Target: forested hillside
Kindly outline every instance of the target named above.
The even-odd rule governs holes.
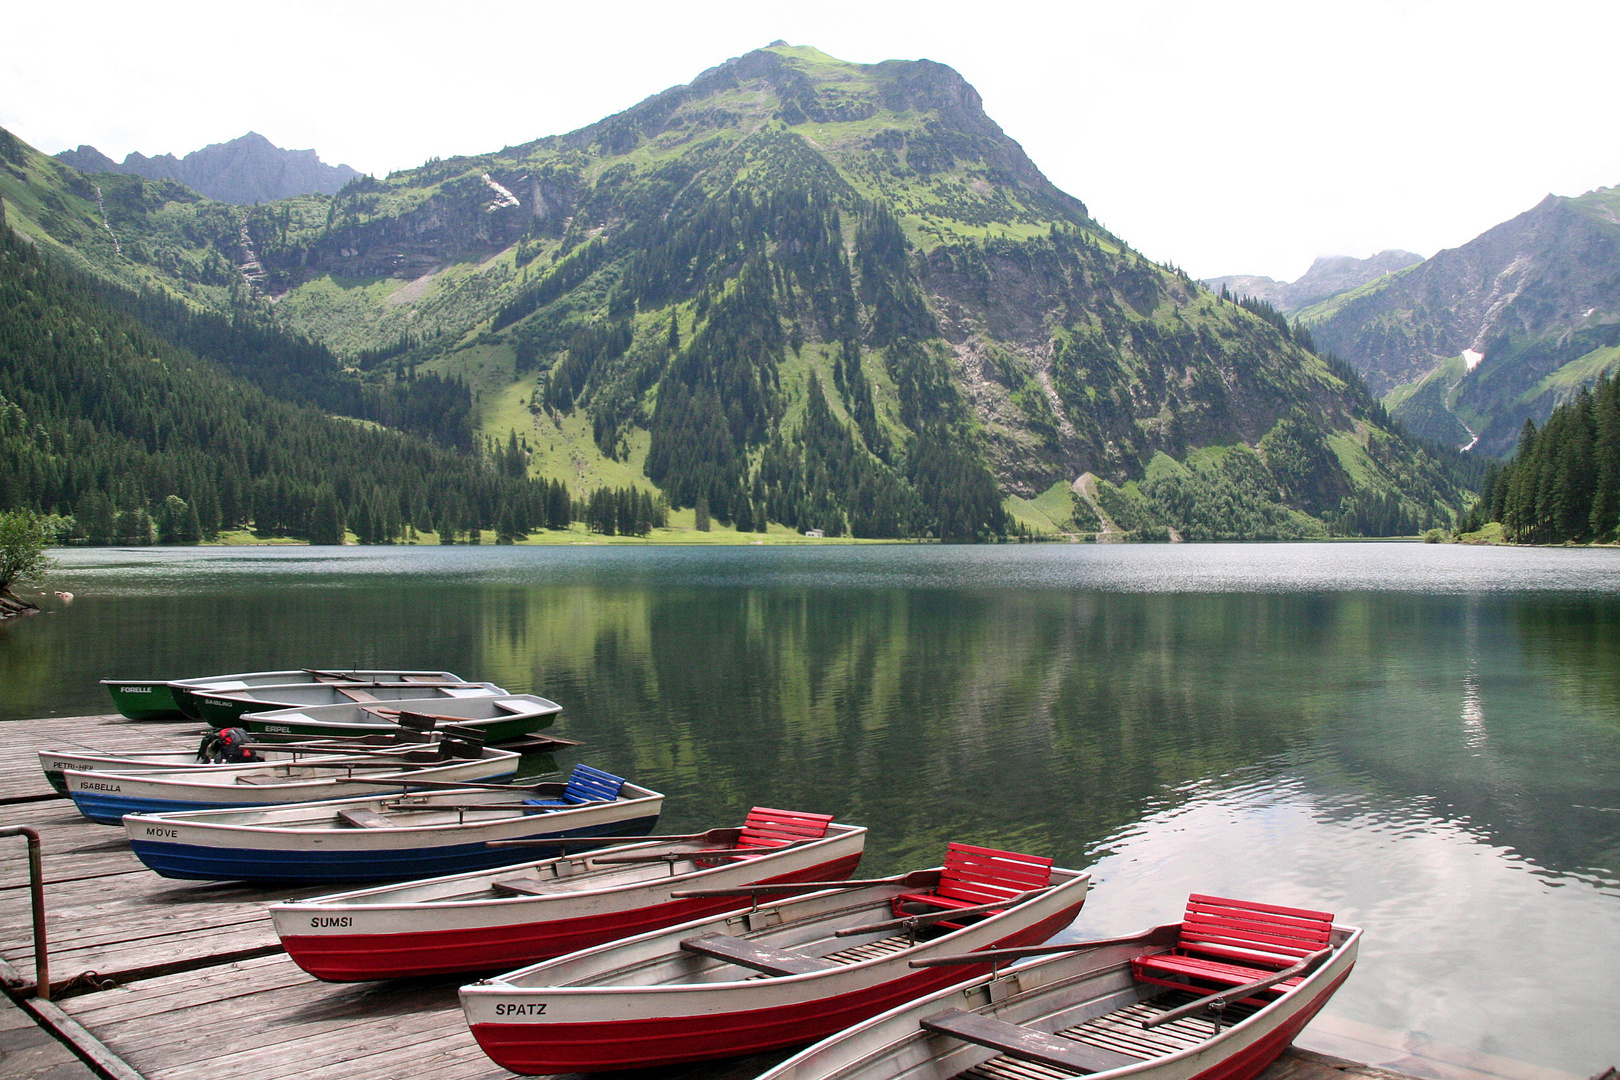
[[[1539,431],[1532,421],[1526,420],[1515,455],[1506,465],[1488,474],[1483,495],[1466,526],[1476,532],[1485,522],[1500,521],[1508,538],[1523,543],[1614,542],[1620,523],[1620,378],[1601,376],[1593,388],[1580,390],[1570,401],[1554,410]]]
[[[0,188],[21,210],[19,230],[110,278],[211,308],[238,327],[271,323],[326,346],[347,375],[328,388],[317,370],[231,365],[276,393],[357,394],[329,410],[372,417],[464,445],[454,422],[382,404],[435,376],[469,388],[468,421],[486,437],[530,446],[529,473],[574,486],[658,489],[670,503],[752,530],[769,521],[836,534],[988,538],[1014,528],[1085,533],[1109,523],[1125,535],[1230,538],[1400,532],[1451,522],[1464,493],[1446,467],[1392,424],[1355,375],[1318,354],[1272,309],[1212,294],[1175,269],[1142,258],[1049,181],[983,111],[977,93],[952,69],[926,61],[856,65],[781,44],[751,53],[577,132],[348,184],[336,197],[313,195],[252,207],[222,207],[175,185],[107,174],[85,178],[11,140]],[[1098,481],[1096,508],[1069,488],[1088,473]]]
[[[68,534],[96,543],[194,542],[224,529],[254,525],[262,534],[303,536],[322,543],[340,543],[346,527],[367,543],[393,540],[412,528],[453,537],[486,528],[517,536],[533,528],[567,525],[573,506],[561,483],[525,479],[522,453],[516,445],[495,454],[495,463],[416,437],[277,399],[162,335],[130,313],[153,311],[139,296],[108,304],[104,286],[47,260],[41,253],[0,226],[0,509],[27,507],[73,519]],[[158,305],[159,321],[179,340],[206,343],[223,334],[218,352],[229,356],[231,338],[218,321]],[[296,352],[299,346],[266,332],[253,343],[268,353]]]

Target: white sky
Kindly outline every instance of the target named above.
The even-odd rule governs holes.
[[[27,4],[9,12],[0,70],[0,123],[47,153],[88,142],[118,160],[130,151],[182,153],[256,129],[282,147],[317,149],[323,158],[380,174],[436,156],[481,152],[585,125],[778,37],[857,62],[925,57],[955,66],[980,92],[990,113],[1059,186],[1084,200],[1097,219],[1151,257],[1176,262],[1198,276],[1253,272],[1291,281],[1319,254],[1367,255],[1391,246],[1427,254],[1462,243],[1553,193],[1569,195],[1620,182],[1620,143],[1606,119],[1614,92],[1620,3],[1341,0],[1276,3],[1075,0],[1068,3],[597,0],[585,3],[280,2]]]

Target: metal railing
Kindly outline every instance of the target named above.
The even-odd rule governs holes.
[[[42,853],[39,833],[30,826],[0,826],[0,837],[21,836],[26,838],[28,850],[33,933],[36,975],[35,996],[48,1001],[52,995],[48,967]]]

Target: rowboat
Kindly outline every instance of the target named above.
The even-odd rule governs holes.
[[[491,841],[572,838],[601,838],[601,847],[617,836],[642,836],[657,824],[663,795],[602,773],[618,783],[616,797],[568,803],[565,785],[444,787],[429,793],[394,794],[253,810],[225,810],[159,815],[129,815],[123,822],[134,853],[145,865],[167,878],[312,882],[394,881],[485,869],[564,853],[565,843],[519,846],[491,845]]]
[[[63,773],[68,770],[84,773],[96,772],[137,773],[183,769],[220,768],[228,763],[209,759],[200,751],[154,751],[117,753],[75,750],[41,750],[38,755],[45,777],[56,792],[66,795],[67,788]],[[260,745],[253,748],[254,760],[271,762],[299,760],[303,758],[325,759],[340,753],[398,752],[398,745],[380,743],[373,748],[324,744],[289,743],[273,747]]]
[[[498,1065],[530,1075],[659,1066],[750,1053],[811,1041],[960,980],[967,971],[909,967],[918,958],[1042,942],[1072,921],[1084,901],[1090,875],[1053,867],[1049,859],[952,843],[944,867],[790,898],[572,953],[460,989],[463,1010],[479,1045]]]
[[[854,871],[864,850],[865,828],[834,823],[831,816],[754,807],[741,826],[514,865],[495,872],[476,872],[275,904],[269,913],[288,955],[304,970],[328,982],[506,970],[580,949],[745,906],[748,895],[671,899],[671,891],[690,888],[725,889],[764,884],[841,881]]]
[[[1078,1075],[1135,1080],[1251,1080],[1274,1061],[1351,973],[1362,931],[1321,922],[1322,913],[1247,904],[1229,908],[1246,923],[1256,914],[1292,937],[1302,923],[1315,923],[1327,933],[1309,945],[1306,955],[1252,939],[1238,947],[1248,955],[1238,962],[1223,954],[1220,961],[1253,974],[1231,974],[1247,983],[1197,981],[1201,986],[1174,988],[1141,979],[1138,973],[1156,957],[1172,957],[1183,948],[1183,924],[1164,925],[1134,936],[1062,947],[1063,952],[970,981],[906,1004],[813,1045],[760,1076],[760,1080],[940,1080],[962,1076],[983,1080],[1054,1079]]]
[[[220,728],[236,725],[244,713],[290,708],[384,701],[444,699],[507,696],[506,689],[491,683],[458,682],[437,684],[422,682],[310,682],[263,686],[228,692],[194,690],[189,701],[203,721]]]
[[[420,699],[371,704],[356,703],[325,705],[242,714],[240,724],[255,735],[292,738],[349,737],[397,731],[400,714],[405,713],[484,732],[486,741],[492,744],[516,740],[551,725],[562,707],[551,701],[530,694],[460,699]]]
[[[67,792],[85,818],[116,826],[125,814],[182,812],[208,809],[241,808],[363,796],[376,792],[374,780],[419,782],[466,782],[514,776],[520,757],[517,753],[455,742],[389,754],[371,753],[332,756],[322,759],[228,765],[215,768],[180,768],[128,773],[63,771]]]
[[[423,682],[432,683],[463,682],[460,677],[448,671],[333,669],[290,669],[286,670],[239,673],[167,681],[174,703],[186,717],[200,720],[201,716],[190,700],[195,692],[228,692],[264,686],[298,683],[376,682]],[[121,683],[120,686],[133,686],[135,683]]]
[[[180,709],[167,682],[163,680],[116,680],[104,679],[99,682],[107,688],[117,710],[128,719],[137,721],[156,720],[185,719],[185,715]]]

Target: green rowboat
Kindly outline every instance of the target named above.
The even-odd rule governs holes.
[[[185,714],[180,709],[167,682],[162,680],[117,680],[105,679],[100,681],[107,689],[118,712],[128,719],[137,721],[186,719]]]

